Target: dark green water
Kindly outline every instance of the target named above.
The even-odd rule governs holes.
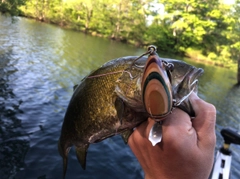
[[[17,178],[18,179],[47,178],[60,178],[62,173],[62,161],[57,150],[57,143],[60,133],[63,118],[69,101],[73,92],[73,86],[78,83],[87,74],[109,60],[123,56],[141,55],[146,49],[139,49],[123,44],[95,37],[88,36],[77,32],[62,29],[58,27],[26,19],[19,18],[13,24],[10,18],[0,16],[0,179]],[[88,151],[87,164],[87,170],[83,171],[78,163],[73,150],[70,151],[67,177],[72,179],[81,177],[90,179],[111,178],[143,178],[143,173],[140,166],[128,146],[124,144],[120,136],[115,136],[97,144],[91,145]],[[201,78],[199,84],[199,96],[216,106],[217,110],[217,123],[216,127],[217,141],[217,146],[216,150],[221,146],[223,141],[219,132],[224,127],[233,127],[239,129],[240,117],[240,89],[235,87],[236,77],[236,72],[221,68],[199,64],[193,62],[186,59],[188,63],[204,68],[205,72]],[[239,166],[240,162],[240,147],[232,145],[233,154],[232,169],[232,179],[240,178]]]

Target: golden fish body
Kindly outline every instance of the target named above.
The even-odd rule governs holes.
[[[148,118],[149,114],[145,110],[142,100],[141,87],[142,78],[145,64],[147,60],[147,57],[141,57],[138,61],[134,62],[137,57],[130,56],[116,59],[108,62],[85,78],[81,82],[76,88],[70,102],[66,112],[58,145],[59,149],[59,152],[63,159],[64,175],[65,175],[67,168],[67,158],[70,148],[74,145],[76,149],[76,154],[79,161],[83,168],[85,168],[86,162],[86,152],[89,144],[98,142],[108,137],[121,133],[126,143],[133,128],[137,126]],[[174,66],[174,70],[168,74],[171,82],[173,102],[174,104],[182,100],[192,91],[196,91],[197,87],[196,80],[203,71],[202,69],[198,69],[188,64],[178,60],[162,59],[165,63],[172,63]],[[179,107],[191,115],[195,115],[187,98],[180,103]]]

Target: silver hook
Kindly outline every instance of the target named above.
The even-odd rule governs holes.
[[[148,52],[146,52],[134,60],[131,65],[130,68],[131,69],[135,62],[141,58],[142,57],[148,54],[151,54],[157,51],[157,47],[153,45],[149,45],[151,46],[148,46],[147,51]]]
[[[178,101],[177,102],[174,98],[173,102],[173,106],[175,107],[178,106],[192,94],[192,92],[194,92],[196,86],[193,87],[193,88],[188,94]],[[191,85],[191,86],[196,83],[198,82],[197,78],[196,80],[194,80],[192,84]]]

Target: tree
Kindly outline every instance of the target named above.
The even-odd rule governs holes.
[[[140,46],[145,46],[151,44],[155,44],[162,51],[169,53],[179,54],[183,55],[190,50],[196,50],[205,55],[205,57],[220,64],[227,65],[239,59],[240,40],[239,38],[240,30],[239,19],[240,15],[239,4],[240,0],[236,0],[235,6],[223,4],[221,0],[142,0],[18,0],[1,0],[2,9],[9,9],[10,6],[3,8],[3,2],[13,3],[14,2],[22,2],[26,1],[26,3],[21,9],[25,15],[41,20],[61,25],[62,26],[86,32],[92,34],[126,42]],[[152,23],[148,23],[148,16],[153,18]],[[163,9],[156,9],[156,6],[161,6]]]
[[[237,60],[238,64],[237,78],[237,82],[240,86],[240,35],[239,37],[240,31],[240,0],[236,0],[234,6],[232,15],[233,17],[232,26],[230,27],[231,29],[231,35],[230,37],[232,41],[231,48],[231,54],[233,58]]]
[[[9,14],[15,16],[20,14],[19,6],[20,7],[22,5],[24,5],[26,0],[0,0],[0,12],[2,12],[4,14]]]

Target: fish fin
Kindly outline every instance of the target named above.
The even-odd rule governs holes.
[[[86,169],[86,162],[87,150],[89,145],[86,145],[82,147],[76,147],[76,153],[78,161],[81,165],[84,170]]]
[[[115,101],[115,106],[117,113],[118,119],[120,120],[120,124],[122,125],[122,121],[124,110],[124,105],[123,100],[118,97],[117,97]]]
[[[123,139],[125,144],[129,143],[128,142],[128,139],[133,132],[133,130],[131,129],[129,130],[127,130],[121,133],[122,139]]]
[[[68,156],[64,157],[63,158],[63,179],[65,178],[67,169],[68,161]]]
[[[75,91],[78,86],[78,84],[73,86],[73,91]]]
[[[63,145],[62,146],[60,141],[59,139],[58,145],[58,149],[59,153],[61,156],[63,160],[63,179],[64,179],[66,174],[68,162],[68,154],[71,148],[72,147],[67,147],[66,149]]]

